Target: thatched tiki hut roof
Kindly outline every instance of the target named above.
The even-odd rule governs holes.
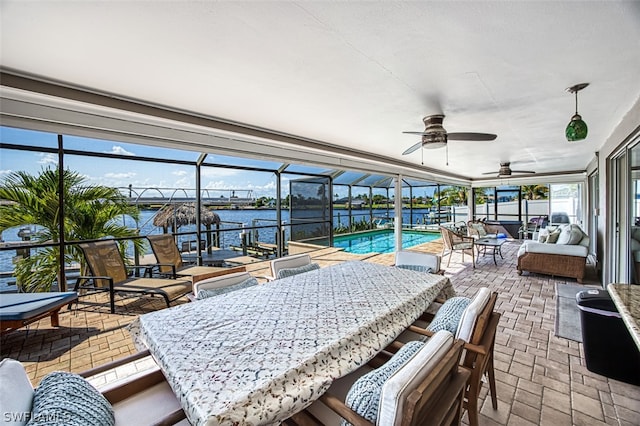
[[[166,231],[168,228],[177,229],[181,226],[189,224],[196,224],[196,208],[195,203],[182,203],[184,204],[166,205],[157,212],[153,220],[154,226],[161,227]],[[220,225],[220,217],[214,212],[207,209],[203,206],[200,211],[201,219],[201,224],[208,228],[213,224]]]

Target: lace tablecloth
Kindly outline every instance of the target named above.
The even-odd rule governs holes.
[[[143,315],[133,322],[130,329],[139,349],[149,349],[181,403],[191,424],[198,425],[239,424],[254,425],[276,423],[303,409],[325,392],[333,380],[355,370],[372,358],[420,315],[441,291],[447,298],[455,294],[447,277],[363,262],[348,262],[215,297]]]

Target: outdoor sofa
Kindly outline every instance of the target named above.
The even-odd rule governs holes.
[[[558,276],[575,278],[579,283],[583,282],[587,257],[589,253],[589,238],[577,224],[565,224],[555,227],[548,227],[541,230],[538,241],[526,240],[521,246],[518,252],[517,269],[519,275],[526,271]]]

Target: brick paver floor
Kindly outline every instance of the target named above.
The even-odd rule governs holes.
[[[473,296],[479,287],[485,286],[499,293],[496,308],[502,315],[498,328],[495,352],[498,410],[492,409],[487,387],[483,387],[480,417],[480,425],[640,425],[640,387],[605,378],[586,369],[582,344],[555,336],[554,332],[556,309],[555,284],[577,284],[574,280],[535,274],[517,275],[515,267],[519,241],[505,243],[502,249],[504,259],[499,258],[495,266],[491,256],[480,257],[474,270],[468,256],[463,264],[460,253],[454,253],[446,273],[459,295]],[[161,300],[148,297],[118,300],[116,314],[109,314],[107,301],[99,295],[83,299],[79,306],[60,315],[60,327],[54,330],[47,319],[0,338],[1,355],[19,360],[24,364],[33,383],[37,384],[44,375],[55,370],[79,372],[131,354],[135,351],[126,327],[137,315],[165,307]],[[357,256],[326,248],[311,255],[322,267],[354,259],[391,265],[394,255]],[[151,359],[142,359],[133,365],[116,372],[107,372],[96,380],[98,385],[154,364]],[[262,262],[246,266],[254,276],[268,275],[268,263]],[[439,253],[442,245],[437,241],[415,248],[419,251]],[[592,270],[585,286],[600,286]],[[463,424],[468,421],[465,413]]]

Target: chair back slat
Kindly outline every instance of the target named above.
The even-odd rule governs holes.
[[[160,234],[158,235],[148,235],[147,238],[150,242],[152,250],[157,260],[160,264],[159,269],[161,273],[172,273],[173,271],[170,265],[174,265],[176,269],[182,267],[182,259],[178,248],[172,235],[168,234]]]
[[[441,226],[440,225],[440,229],[445,249],[449,250],[453,250],[452,231],[445,227]]]
[[[112,278],[115,284],[125,281],[128,278],[125,264],[118,247],[117,243],[113,240],[107,240],[103,241],[93,242],[79,244],[79,247],[82,251],[92,275],[97,276],[107,276]],[[102,280],[97,280],[96,285],[105,286],[108,284]]]

